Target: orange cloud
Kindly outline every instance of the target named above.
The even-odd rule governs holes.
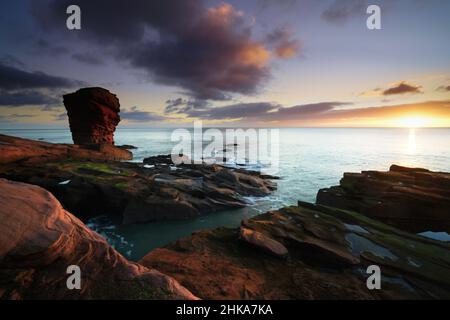
[[[208,18],[210,19],[216,24],[224,26],[228,26],[237,18],[242,17],[244,16],[244,12],[236,10],[235,10],[233,6],[227,3],[224,3],[220,5],[221,6],[210,8],[208,9],[207,14]]]
[[[266,42],[271,46],[276,57],[281,58],[291,58],[298,55],[301,48],[301,44],[299,41],[292,38],[292,33],[285,29],[277,29],[270,33],[266,37]]]
[[[270,53],[263,45],[256,43],[249,43],[246,47],[242,48],[238,54],[238,58],[242,64],[247,65],[253,65],[259,67],[264,67],[268,62],[270,57]]]
[[[300,44],[296,42],[292,42],[294,43],[287,43],[283,45],[276,48],[275,51],[276,55],[281,58],[291,58],[297,55],[300,47]]]

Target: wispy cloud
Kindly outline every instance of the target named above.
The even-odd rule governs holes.
[[[276,104],[268,102],[252,103],[243,103],[219,107],[211,107],[200,110],[191,110],[185,113],[186,116],[205,120],[233,120],[237,123],[241,122],[259,124],[263,123],[277,125],[311,125],[311,126],[352,124],[357,126],[372,125],[375,123],[383,123],[387,120],[392,118],[407,117],[413,115],[419,115],[445,119],[450,123],[450,100],[442,101],[428,101],[417,103],[361,108],[353,108],[351,102],[324,102],[286,107]]]
[[[443,86],[439,86],[436,90],[442,92],[450,92],[450,85],[441,85]]]
[[[331,5],[324,10],[322,14],[322,18],[326,21],[333,24],[339,25],[343,25],[349,19],[358,16],[364,17],[367,6],[367,1],[363,0],[335,0]]]
[[[131,122],[152,122],[168,120],[170,118],[163,116],[162,116],[152,112],[144,111],[140,110],[139,108],[135,106],[136,107],[132,107],[129,109],[123,109],[120,113],[120,115],[123,120],[127,120]]]
[[[72,58],[77,61],[88,65],[95,65],[93,66],[99,65],[103,65],[104,63],[104,61],[96,55],[92,53],[88,52],[84,52],[82,53],[76,53],[72,54]]]
[[[40,71],[27,71],[0,63],[0,89],[6,90],[23,89],[40,89],[69,88],[79,86],[83,84],[83,82],[63,77],[53,76]]]
[[[61,105],[61,91],[68,88],[78,87],[85,84],[84,82],[64,77],[55,76],[39,71],[29,71],[24,69],[25,65],[12,56],[8,56],[0,60],[0,107],[7,107],[37,106],[47,109],[51,109]],[[13,63],[9,65],[5,64],[9,61]]]
[[[37,106],[46,106],[59,104],[61,103],[60,99],[43,93],[39,91],[31,90],[26,90],[11,92],[7,92],[0,90],[0,106],[7,107]]]

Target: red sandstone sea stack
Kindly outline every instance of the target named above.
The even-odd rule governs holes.
[[[73,93],[64,95],[64,102],[68,115],[70,127],[72,133],[73,143],[81,145],[87,145],[114,144],[114,132],[120,120],[119,111],[120,113],[120,104],[117,96],[104,88],[96,87],[83,88]]]

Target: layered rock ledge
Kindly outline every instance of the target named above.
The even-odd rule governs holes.
[[[0,179],[0,299],[197,299],[194,295],[172,278],[165,275],[156,270],[128,261],[108,244],[104,238],[89,229],[78,219],[64,209],[51,193],[36,186]],[[66,271],[69,265],[78,265],[81,271],[81,290],[68,290],[66,283],[68,275]]]
[[[188,218],[229,208],[239,208],[248,204],[245,196],[267,196],[275,189],[274,177],[262,175],[256,172],[227,168],[217,165],[196,165],[184,164],[174,167],[170,156],[157,156],[153,162],[149,157],[147,163],[154,162],[154,165],[101,160],[101,154],[90,150],[86,155],[68,150],[80,150],[76,146],[51,144],[4,136],[0,136],[0,156],[0,177],[41,186],[53,193],[66,209],[83,219],[98,215],[109,215],[116,223],[133,223],[172,219]],[[90,155],[98,155],[97,159],[89,160]],[[11,151],[16,151],[16,155],[12,156]]]
[[[408,231],[416,233],[426,231],[443,231],[450,232],[450,173],[434,172],[420,168],[409,168],[396,165],[392,165],[388,172],[372,171],[364,171],[360,173],[345,173],[338,186],[319,190],[317,197],[317,203],[333,207],[351,210],[362,213],[367,216]]]
[[[233,229],[222,228],[197,232],[190,237],[181,239],[170,245],[152,251],[139,262],[148,267],[154,267],[173,277],[197,296],[206,299],[411,299],[450,298],[450,245],[407,233],[356,213],[308,203],[299,203],[298,207],[289,207],[263,214],[242,222],[242,227]],[[369,290],[365,283],[370,275],[366,273],[368,265],[378,265],[381,269],[381,290]]]

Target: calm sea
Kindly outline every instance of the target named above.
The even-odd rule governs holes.
[[[387,170],[391,164],[428,168],[435,171],[450,171],[450,129],[432,129],[418,128],[414,129],[358,128],[297,128],[295,129],[279,129],[279,173],[278,190],[270,196],[262,199],[250,199],[254,203],[247,208],[215,213],[189,220],[121,226],[112,225],[105,217],[99,217],[91,220],[88,225],[105,236],[114,247],[130,259],[137,260],[152,249],[165,245],[181,237],[187,236],[196,230],[221,226],[233,227],[239,225],[241,220],[267,210],[295,204],[298,199],[314,202],[318,189],[338,184],[343,172],[357,172],[363,170]],[[141,161],[145,157],[161,154],[169,154],[176,142],[171,142],[172,129],[118,129],[115,136],[116,144],[129,144],[139,147],[134,151],[135,161]],[[9,130],[0,129],[0,133],[33,139],[39,139],[56,143],[72,143],[70,131],[61,129]]]

